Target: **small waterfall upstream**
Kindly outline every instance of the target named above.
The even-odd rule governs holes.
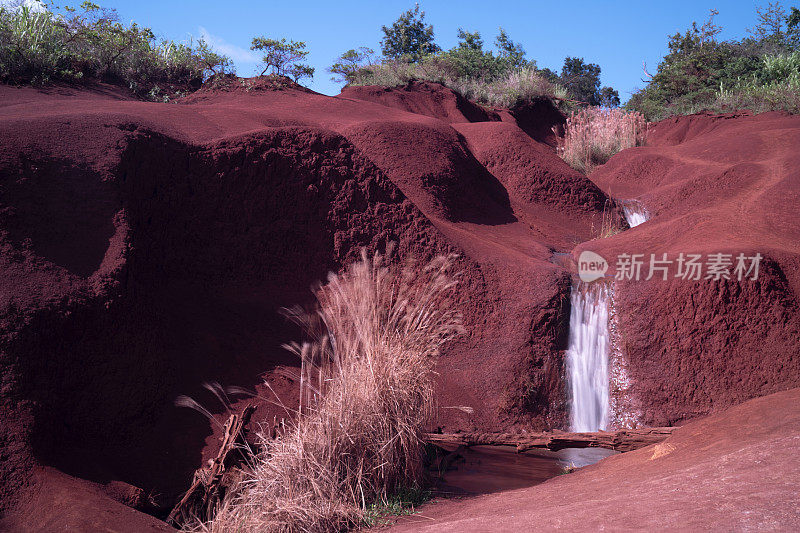
[[[622,203],[623,213],[630,227],[632,228],[641,224],[649,219],[649,214],[642,204],[635,200],[630,200]]]
[[[592,283],[578,282],[572,286],[568,346],[566,354],[568,377],[571,393],[570,429],[577,432],[585,432],[603,430],[608,428],[610,417],[609,368],[610,336],[609,319],[610,296],[608,284],[602,283]]]

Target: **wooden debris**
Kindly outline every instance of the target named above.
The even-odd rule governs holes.
[[[232,479],[232,468],[241,457],[241,448],[245,443],[246,428],[255,409],[255,405],[248,405],[239,413],[232,414],[225,425],[220,449],[216,457],[209,461],[208,465],[200,468],[195,472],[191,486],[179,502],[170,513],[166,522],[174,526],[181,526],[193,521],[207,521],[213,518],[214,513],[223,499]]]
[[[505,433],[456,433],[444,434],[430,433],[426,434],[426,441],[435,444],[446,444],[464,446],[514,446],[518,452],[522,452],[537,448],[545,448],[554,451],[569,448],[583,448],[594,447],[605,448],[623,452],[637,449],[645,446],[664,441],[677,427],[658,427],[656,428],[630,429],[615,431],[608,431],[577,433],[566,432],[509,434]]]

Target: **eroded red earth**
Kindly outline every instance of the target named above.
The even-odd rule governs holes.
[[[0,86],[0,435],[0,501],[6,529],[143,531],[169,528],[146,513],[163,516],[201,463],[216,451],[218,428],[196,412],[174,406],[177,395],[190,395],[222,420],[226,410],[201,384],[210,380],[266,393],[263,378],[291,405],[297,386],[279,369],[296,363],[280,345],[300,335],[278,312],[281,307],[310,301],[312,285],[357,256],[362,247],[381,250],[392,240],[401,254],[423,260],[441,252],[458,252],[464,275],[459,298],[469,335],[449,347],[438,365],[439,426],[448,431],[564,428],[567,420],[564,368],[571,276],[560,257],[590,248],[606,256],[626,252],[760,252],[766,258],[756,282],[621,282],[614,293],[631,378],[630,399],[641,424],[680,423],[754,398],[800,385],[798,219],[800,118],[773,114],[723,117],[691,116],[657,124],[647,147],[624,151],[588,178],[568,167],[554,152],[552,130],[564,118],[545,102],[513,111],[484,109],[435,84],[415,83],[403,88],[355,88],[331,98],[298,88],[252,83],[221,90],[203,90],[174,105],[136,101],[109,87],[32,89]],[[645,225],[596,241],[604,215],[620,217],[611,199],[639,198],[654,216]],[[654,450],[613,458],[606,483],[624,483],[627,465]],[[282,413],[265,401],[255,416],[268,422]],[[754,414],[741,422],[758,438],[761,419]],[[753,454],[731,459],[752,470]],[[519,512],[536,514],[537,502],[530,501]],[[561,481],[576,484],[588,471]],[[613,517],[613,507],[597,515]]]

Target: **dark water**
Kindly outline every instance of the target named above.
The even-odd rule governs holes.
[[[441,496],[452,495],[470,495],[485,494],[528,487],[535,485],[562,473],[566,466],[585,466],[617,452],[599,449],[572,449],[553,452],[545,450],[518,454],[513,447],[487,446],[474,446],[459,452],[460,458],[455,459],[448,470],[443,473],[434,493]]]

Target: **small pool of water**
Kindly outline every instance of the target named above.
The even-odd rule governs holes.
[[[586,466],[618,452],[601,449],[571,449],[554,452],[546,450],[518,453],[513,447],[495,446],[473,446],[459,452],[460,457],[452,461],[448,470],[442,473],[442,478],[435,486],[434,494],[441,496],[453,495],[458,496],[485,494],[533,486],[562,473],[566,466]]]
[[[571,448],[554,452],[562,462],[563,466],[570,466],[581,467],[593,464],[604,458],[621,453],[616,451],[602,448]]]

